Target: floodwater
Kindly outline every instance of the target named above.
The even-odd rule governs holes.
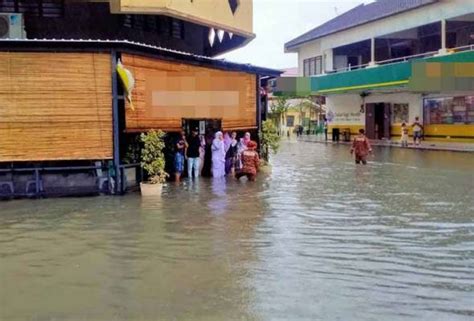
[[[121,197],[106,197],[9,201],[0,204],[0,320],[187,320],[218,321],[233,320],[473,320],[474,313],[474,154],[391,149],[376,149],[376,154],[367,167],[353,165],[346,146],[291,142],[283,144],[281,152],[273,160],[273,173],[259,176],[257,183],[200,179],[200,183],[166,187],[162,200],[143,199],[136,193]]]

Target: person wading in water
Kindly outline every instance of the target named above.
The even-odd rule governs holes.
[[[368,139],[365,135],[365,131],[364,129],[360,129],[358,135],[354,138],[350,152],[355,154],[355,163],[358,164],[362,163],[362,164],[366,165],[367,163],[367,158],[368,154],[372,152],[371,146]]]
[[[249,141],[247,145],[247,150],[243,151],[241,155],[242,167],[240,171],[236,174],[236,178],[239,179],[243,176],[245,176],[251,181],[255,181],[259,165],[260,160],[257,151],[256,153],[257,143],[253,141]]]

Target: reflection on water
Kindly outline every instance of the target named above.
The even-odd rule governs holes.
[[[138,195],[106,198],[27,200],[0,203],[0,320],[466,320],[474,318],[474,159],[472,154],[463,154],[392,149],[379,149],[367,167],[353,165],[346,147],[306,143],[287,143],[273,162],[273,174],[259,177],[257,183],[205,179],[179,186],[172,185],[165,187],[163,199],[143,199]]]

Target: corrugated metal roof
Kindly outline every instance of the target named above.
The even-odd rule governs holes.
[[[140,52],[176,60],[184,61],[212,66],[217,68],[229,70],[246,72],[266,76],[279,76],[283,71],[269,68],[256,66],[249,64],[244,64],[227,61],[226,59],[220,59],[198,55],[166,48],[125,40],[80,39],[0,39],[0,51],[9,50],[39,50],[44,51],[81,50],[110,50],[114,49],[119,51],[128,50],[138,53]]]
[[[306,33],[286,43],[284,48],[289,49],[303,43],[317,39],[327,35],[351,28],[360,25],[411,10],[427,5],[432,4],[440,0],[376,0],[378,1],[368,4],[362,4],[313,29]]]

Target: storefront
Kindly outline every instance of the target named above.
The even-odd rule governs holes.
[[[465,94],[447,95],[434,95],[423,98],[423,110],[425,130],[425,137],[428,139],[447,139],[457,141],[463,141],[470,140],[474,141],[474,96],[471,92]]]

